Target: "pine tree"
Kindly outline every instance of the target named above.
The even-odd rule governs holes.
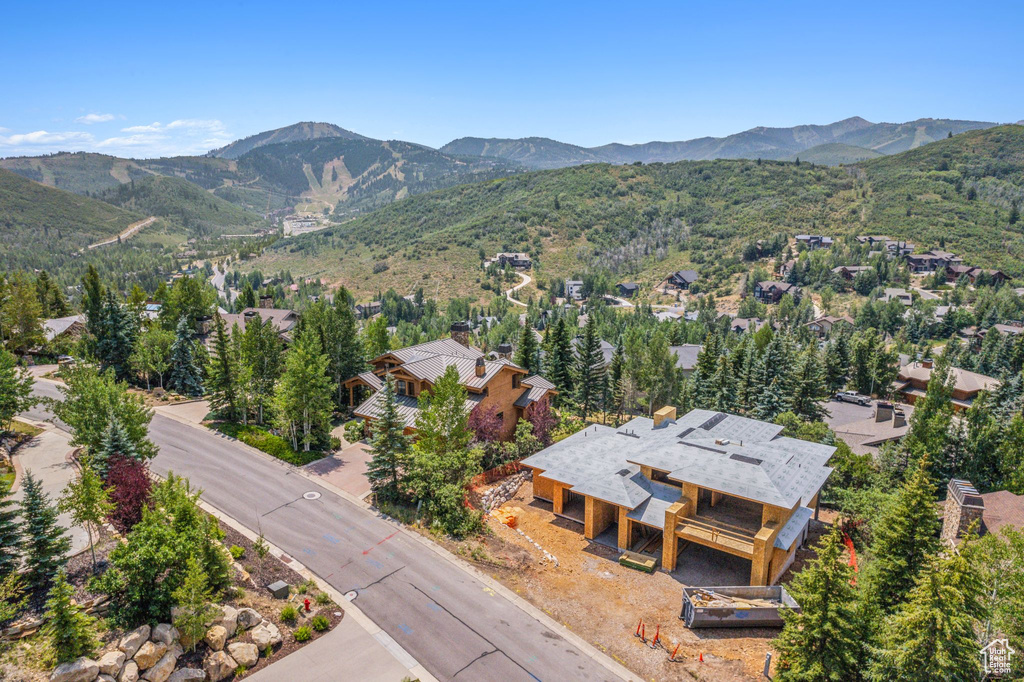
[[[586,323],[583,336],[577,348],[577,353],[574,365],[574,381],[576,393],[575,399],[584,420],[588,419],[591,410],[595,407],[603,392],[605,377],[605,368],[604,361],[600,346],[600,339],[597,334],[595,316],[589,316]]]
[[[559,392],[557,399],[561,405],[573,396],[573,381],[572,373],[573,355],[571,339],[564,317],[560,317],[554,327],[548,351],[549,367],[547,378],[554,384]]]
[[[189,556],[186,562],[185,574],[179,587],[173,591],[172,598],[180,610],[174,622],[175,626],[190,644],[189,651],[194,651],[196,644],[207,631],[207,623],[219,612],[213,605],[213,591],[210,586],[208,577],[201,562],[194,556]]]
[[[336,386],[334,401],[335,408],[340,410],[346,406],[348,396],[342,385],[345,380],[363,371],[366,365],[358,333],[358,329],[349,293],[344,288],[335,293],[335,305],[329,306],[325,301],[319,301],[310,306],[303,314],[300,324],[304,330],[309,329],[317,334],[324,352],[329,358],[329,374]]]
[[[89,535],[93,574],[96,572],[95,544],[92,540],[94,532],[113,509],[114,507],[109,500],[109,491],[103,487],[103,481],[86,458],[82,463],[81,473],[77,480],[72,480],[65,488],[61,497],[58,501],[58,510],[64,513],[69,513],[74,523],[83,527]]]
[[[719,365],[718,359],[721,353],[720,346],[720,339],[716,333],[708,333],[705,338],[703,346],[698,354],[694,370],[690,377],[695,403],[700,406],[710,405],[714,399],[712,384]]]
[[[528,371],[529,375],[533,375],[539,373],[539,351],[535,334],[531,325],[527,319],[520,330],[519,340],[513,361],[518,365]]]
[[[171,347],[171,369],[167,384],[170,389],[187,396],[197,396],[202,395],[203,389],[200,369],[195,359],[195,349],[192,337],[192,332],[186,317],[182,315],[177,325],[175,339]]]
[[[928,558],[937,551],[940,523],[935,510],[936,487],[929,473],[930,469],[929,456],[924,456],[897,493],[896,498],[876,524],[871,549],[873,560],[869,563],[867,573],[871,599],[883,613],[893,612],[906,598]]]
[[[774,421],[778,415],[789,410],[789,402],[780,380],[777,376],[761,393],[758,397],[752,413],[755,419],[765,421]]]
[[[825,385],[829,392],[836,392],[843,389],[847,383],[849,372],[848,360],[844,360],[839,339],[829,342],[825,351],[823,372]],[[845,335],[839,338],[845,339]]]
[[[822,405],[829,399],[830,393],[826,385],[825,374],[817,350],[812,347],[802,352],[791,375],[790,383],[792,392],[790,402],[790,409],[797,415],[808,421],[820,421],[829,413]]]
[[[84,612],[72,599],[74,590],[67,580],[64,570],[60,568],[55,575],[46,605],[45,625],[42,632],[48,643],[50,661],[57,664],[74,660],[83,656],[91,656],[99,646],[96,631],[96,619]]]
[[[386,379],[380,399],[382,406],[379,417],[374,421],[371,445],[372,456],[368,464],[366,475],[378,499],[393,502],[402,498],[401,483],[409,464],[410,439],[404,433],[404,422],[398,413],[395,392],[395,379],[389,374]]]
[[[624,351],[621,342],[616,348],[612,358],[609,376],[611,398],[616,414],[616,423],[621,422],[625,403],[625,364]]]
[[[776,679],[782,682],[844,682],[862,678],[862,664],[865,654],[857,605],[857,593],[852,584],[854,572],[845,560],[840,531],[836,529],[823,537],[817,548],[817,555],[786,587],[801,606],[801,610],[780,609],[785,625],[780,635],[773,643],[779,657],[776,669]]]
[[[82,308],[86,318],[86,327],[91,334],[98,337],[103,317],[102,312],[104,297],[104,288],[100,281],[98,273],[94,265],[90,264],[86,273],[82,278]]]
[[[106,479],[111,461],[118,456],[142,461],[143,459],[138,453],[125,428],[117,416],[112,416],[100,447],[91,458],[91,467],[102,477]]]
[[[18,568],[19,562],[19,549],[22,540],[21,529],[17,520],[17,509],[10,490],[2,490],[0,494],[0,581],[4,580]]]
[[[727,357],[723,355],[718,357],[718,365],[710,383],[709,390],[712,397],[708,405],[708,409],[724,412],[734,412],[736,405],[736,393],[735,380],[732,374],[732,367]]]
[[[100,361],[103,369],[112,368],[117,378],[123,380],[130,376],[131,362],[136,333],[136,325],[126,308],[117,300],[113,291],[107,290],[100,316],[100,320],[96,334],[96,354]]]
[[[977,632],[985,610],[982,604],[984,588],[978,569],[965,557],[971,551],[962,544],[958,552],[940,558],[929,557],[906,600],[895,613],[886,619],[881,636],[882,647],[873,671],[877,679],[907,682],[930,682],[934,680],[983,680]]]
[[[30,471],[26,473],[22,484],[23,496],[21,504],[22,529],[26,588],[35,595],[41,595],[47,592],[56,573],[66,562],[66,556],[70,548],[70,542],[57,522],[57,510]]]
[[[272,400],[276,383],[281,373],[282,361],[282,344],[275,328],[270,320],[264,321],[257,317],[247,321],[242,336],[240,348],[241,365],[246,367],[249,381],[247,389],[250,397],[250,408],[255,411],[257,423],[264,424],[265,410]]]
[[[207,372],[206,390],[209,395],[210,406],[215,411],[223,414],[232,420],[239,420],[239,401],[238,364],[224,320],[218,312],[215,316],[214,341]]]
[[[241,309],[250,308],[254,308],[256,305],[256,300],[255,293],[251,284],[248,279],[246,279],[240,292],[237,300],[237,304]]]

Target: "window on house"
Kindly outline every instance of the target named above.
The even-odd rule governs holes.
[[[496,414],[496,418],[498,421],[503,423],[504,419],[504,414],[503,412],[499,412]]]
[[[397,383],[396,391],[398,395],[406,396],[408,393],[407,382],[404,380],[399,380]]]

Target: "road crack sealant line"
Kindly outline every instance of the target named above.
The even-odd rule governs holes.
[[[645,682],[641,677],[599,650],[563,624],[559,623],[526,599],[518,595],[499,581],[459,558],[438,544],[409,529],[399,521],[375,509],[365,501],[302,469],[278,459],[238,440],[238,446],[289,471],[306,478],[320,487],[333,493],[391,525],[406,537],[420,544],[496,592],[542,625],[559,634],[583,654],[603,667],[620,679],[632,682]],[[160,412],[165,416],[193,428],[211,432],[204,427],[169,413]],[[361,612],[357,610],[360,618],[381,633],[387,634]],[[421,666],[420,680],[424,682],[435,679]],[[232,525],[253,541],[255,537],[248,528],[244,530]],[[323,590],[345,601],[335,588]],[[310,572],[320,584],[323,580]]]

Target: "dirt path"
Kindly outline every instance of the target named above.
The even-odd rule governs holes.
[[[157,216],[150,216],[150,217],[132,224],[118,235],[114,237],[88,246],[88,250],[111,244],[116,243],[120,240],[125,240],[133,236],[145,227],[151,224],[157,220]]]

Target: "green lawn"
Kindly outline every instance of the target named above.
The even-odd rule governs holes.
[[[287,440],[255,425],[244,425],[227,422],[216,422],[209,425],[213,429],[239,440],[274,457],[298,466],[302,466],[322,458],[325,453],[318,451],[303,452],[294,450]]]

